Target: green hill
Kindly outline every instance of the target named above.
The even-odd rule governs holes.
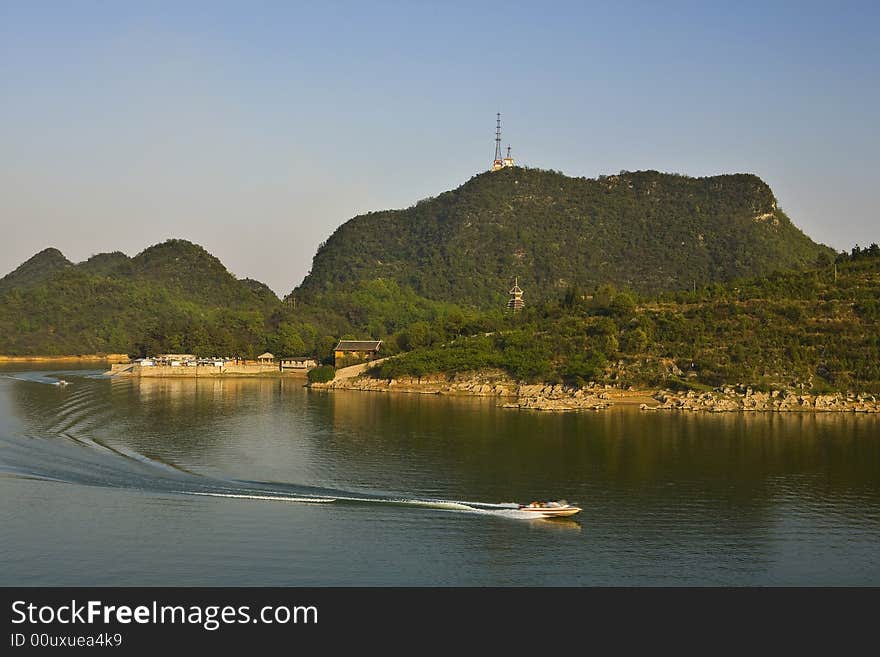
[[[166,289],[182,295],[194,302],[231,307],[249,307],[255,303],[266,301],[251,286],[235,278],[218,259],[203,248],[184,240],[174,239],[149,247],[131,259],[128,276],[137,280],[157,283]],[[279,302],[273,293],[274,303]]]
[[[172,240],[150,247],[131,259],[119,252],[96,255],[75,266],[54,248],[39,253],[2,280],[0,291],[0,353],[9,354],[150,353],[181,350],[207,354],[215,353],[252,355],[265,349],[278,322],[273,320],[281,301],[262,282],[236,279],[216,258],[199,246],[183,240]]]
[[[479,329],[435,331],[422,346],[398,358],[386,361],[375,374],[383,378],[469,371],[500,367],[519,380],[579,383],[594,381],[622,386],[669,386],[699,390],[724,384],[746,384],[761,389],[805,389],[820,393],[832,390],[880,393],[880,248],[874,243],[868,250],[857,249],[818,268],[780,273],[638,300],[605,286],[592,295],[574,296],[529,307],[524,312],[486,321]]]
[[[42,251],[0,281],[0,353],[13,355],[121,352],[144,355],[165,352],[254,356],[268,349],[277,356],[310,355],[328,359],[337,338],[383,338],[386,354],[413,352],[388,364],[386,374],[459,371],[484,366],[503,367],[516,377],[534,380],[603,380],[626,383],[688,382],[705,386],[719,382],[799,380],[817,386],[880,388],[877,366],[877,300],[880,290],[877,246],[845,257],[811,241],[779,209],[769,187],[754,175],[740,174],[697,179],[648,171],[589,180],[568,178],[558,173],[515,168],[476,176],[459,188],[405,210],[370,213],[347,221],[318,249],[310,275],[284,304],[262,282],[234,277],[214,255],[185,240],[171,240],[148,248],[132,258],[118,252],[99,254],[75,265],[54,248]],[[512,316],[503,312],[507,289],[515,275],[526,290],[526,311]],[[833,257],[839,265],[840,280],[833,279]]]
[[[359,216],[343,224],[317,251],[311,271],[294,294],[303,301],[321,304],[322,297],[376,278],[393,281],[430,300],[455,302],[485,308],[500,305],[516,275],[530,302],[556,297],[571,286],[589,288],[606,282],[644,292],[682,289],[705,283],[766,274],[774,270],[813,265],[820,254],[834,255],[830,249],[812,241],[794,226],[777,204],[770,187],[755,175],[742,174],[695,178],[649,171],[627,173],[595,179],[571,178],[558,173],[517,167],[476,176],[462,186],[404,210],[375,212]]]
[[[129,273],[129,266],[131,259],[124,253],[117,251],[116,252],[96,254],[85,261],[76,266],[81,271],[97,275],[123,275]]]
[[[57,248],[47,248],[34,255],[0,280],[0,293],[13,289],[31,289],[44,282],[58,272],[74,266]]]

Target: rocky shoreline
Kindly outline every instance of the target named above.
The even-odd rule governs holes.
[[[366,375],[337,378],[328,383],[311,383],[310,387],[320,389],[353,390],[375,392],[394,392],[415,394],[460,395],[497,398],[501,406],[512,408],[529,408],[539,410],[599,410],[610,405],[610,399],[603,389],[590,390],[572,389],[559,385],[525,385],[515,381],[502,372],[489,371],[462,375],[434,375],[422,377],[403,377],[399,379],[377,379]]]
[[[444,395],[463,395],[496,398],[501,407],[546,411],[602,410],[614,405],[638,405],[642,411],[672,410],[714,412],[847,412],[880,413],[880,399],[874,395],[838,393],[823,395],[777,391],[759,392],[745,386],[727,386],[706,392],[626,389],[592,383],[582,387],[559,384],[525,384],[515,381],[499,370],[475,373],[382,379],[373,378],[366,374],[340,378],[328,383],[310,384],[314,389],[326,389]]]
[[[660,403],[655,406],[643,405],[643,410],[678,410],[719,412],[752,411],[798,412],[851,412],[874,413],[880,412],[880,401],[876,395],[847,393],[819,394],[798,393],[775,390],[768,392],[758,392],[749,387],[736,387],[726,386],[715,390],[700,393],[692,391],[681,393],[665,390],[657,392],[652,396]]]

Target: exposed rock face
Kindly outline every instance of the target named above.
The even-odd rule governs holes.
[[[606,408],[612,403],[607,400],[607,394],[603,392],[598,394],[592,389],[561,385],[522,385],[518,386],[516,400],[501,404],[505,407],[551,411],[574,410],[598,410]]]
[[[796,394],[776,390],[769,392],[756,392],[749,388],[739,391],[729,387],[722,387],[711,392],[697,393],[691,391],[684,393],[674,393],[670,391],[661,391],[653,395],[660,405],[652,407],[646,405],[644,410],[697,410],[714,412],[737,411],[775,411],[786,412],[807,411],[820,412],[837,411],[875,413],[880,412],[880,402],[875,395],[860,395],[837,393],[824,395]]]

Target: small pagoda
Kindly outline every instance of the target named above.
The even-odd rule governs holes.
[[[515,286],[509,291],[510,297],[507,304],[507,310],[513,312],[518,312],[522,310],[524,306],[523,295],[523,290],[518,285],[518,276],[515,280]]]

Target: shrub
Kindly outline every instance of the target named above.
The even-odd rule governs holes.
[[[325,383],[333,380],[335,377],[336,370],[333,366],[325,365],[310,370],[307,375],[310,383]]]

